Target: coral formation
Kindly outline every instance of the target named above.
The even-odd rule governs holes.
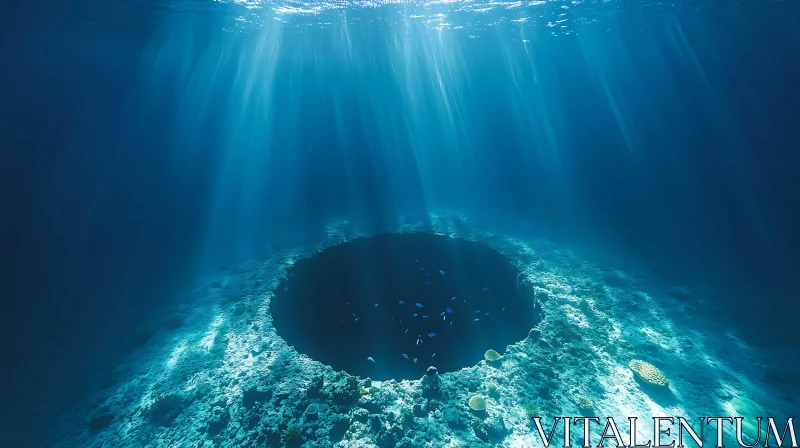
[[[476,395],[471,397],[468,403],[470,408],[476,411],[484,411],[486,408],[486,401],[484,397],[480,395]]]
[[[490,349],[485,352],[484,356],[487,361],[496,361],[501,359],[503,357],[499,353],[492,349]]]
[[[650,385],[662,387],[666,387],[670,384],[667,378],[658,368],[651,364],[641,360],[630,360],[629,367],[634,373],[638,379]]]

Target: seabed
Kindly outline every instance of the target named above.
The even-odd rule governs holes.
[[[341,371],[298,352],[276,332],[271,313],[275,293],[295,263],[334,245],[372,235],[345,221],[330,224],[325,238],[272,247],[248,262],[213,277],[199,279],[195,287],[179,299],[173,309],[142,329],[142,346],[117,367],[109,387],[95,391],[58,418],[47,446],[104,447],[250,447],[279,446],[334,447],[530,447],[542,445],[530,416],[541,415],[548,431],[554,416],[613,416],[622,426],[630,415],[642,418],[638,441],[651,440],[653,430],[647,425],[652,416],[683,416],[690,420],[700,416],[791,416],[797,390],[764,379],[779,373],[776,367],[797,368],[775,360],[775,355],[744,343],[727,327],[724,318],[710,306],[714,292],[669,285],[623,260],[604,254],[582,255],[516,229],[488,226],[462,214],[410,216],[385,232],[437,234],[487,245],[509,259],[519,272],[519,287],[528,289],[542,319],[509,346],[491,347],[503,356],[495,362],[477,358],[472,365],[451,372],[436,372],[436,357],[418,361],[423,367],[419,378],[381,381]],[[649,388],[628,368],[631,360],[641,360],[656,366],[670,381],[666,388]],[[475,394],[485,397],[485,411],[471,409],[468,403]],[[573,427],[573,437],[581,438],[582,430]]]

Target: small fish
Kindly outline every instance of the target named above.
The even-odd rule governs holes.
[[[424,267],[423,269],[422,267],[418,270],[423,271],[424,271]]]
[[[445,314],[444,310],[443,312],[440,313],[440,316],[444,316]]]
[[[487,312],[486,311],[485,316],[487,316],[491,313]]]
[[[427,281],[422,283],[425,285],[427,285],[431,283]]]
[[[355,318],[356,317],[354,313],[352,313],[353,317]]]
[[[477,318],[476,318],[472,321],[475,322],[477,322],[481,319]]]
[[[414,358],[414,363],[417,363],[417,358]]]
[[[401,299],[398,303],[402,305],[402,304],[406,303],[402,300]]]
[[[367,360],[373,362],[374,364],[375,360],[371,357],[367,357]]]
[[[503,307],[501,311],[505,311],[506,307]]]
[[[452,309],[448,308],[446,308],[446,312],[448,313],[452,313]]]
[[[417,303],[414,305],[418,308],[423,308],[423,305],[419,303]]]
[[[402,355],[405,359],[409,359],[409,356],[407,354],[403,353]]]
[[[428,318],[428,316],[427,315],[423,315],[422,318]]]
[[[391,319],[393,322],[395,320],[394,316],[392,316]]]
[[[377,303],[373,306],[377,307],[380,305]]]
[[[451,301],[455,300],[456,297],[454,296],[450,299]]]
[[[446,320],[446,316],[441,316],[443,317],[443,321],[445,321]]]
[[[359,319],[360,318],[355,318],[354,322],[358,321]]]
[[[451,325],[454,323],[451,321],[450,324]]]
[[[445,275],[445,271],[441,270],[439,270],[439,273],[443,276]]]
[[[491,288],[487,287],[483,287],[482,289],[481,287],[481,291],[485,291],[484,292],[489,290]]]
[[[476,310],[475,309],[474,314],[479,314],[480,312],[480,310]]]
[[[435,351],[432,355],[432,357],[435,357]]]
[[[412,314],[412,317],[417,317],[418,315],[419,314],[416,313]]]
[[[431,275],[430,272],[426,272],[425,271],[424,276],[429,276]]]
[[[436,336],[436,335],[437,334],[432,332],[428,334],[428,337],[432,338]]]
[[[408,330],[407,328],[404,333],[405,334],[407,334]]]
[[[420,341],[420,340],[418,337],[416,344],[417,345],[419,345]]]

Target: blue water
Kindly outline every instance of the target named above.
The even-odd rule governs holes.
[[[717,307],[755,345],[798,344],[790,329],[798,311],[796,281],[800,272],[800,118],[798,1],[607,1],[374,3],[370,2],[255,3],[196,1],[149,2],[134,1],[4,6],[0,82],[0,160],[2,283],[3,397],[10,415],[2,424],[37,426],[34,411],[43,403],[71,403],[104,379],[109,367],[131,350],[133,330],[182,291],[199,274],[235,268],[236,261],[256,245],[322,236],[331,221],[346,219],[377,231],[408,215],[462,210],[488,221],[521,223],[529,231],[561,243],[624,252],[634,263],[676,283],[710,285],[728,298]]]

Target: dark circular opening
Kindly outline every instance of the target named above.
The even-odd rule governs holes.
[[[453,371],[476,364],[488,349],[503,351],[506,346],[524,339],[539,319],[533,300],[532,290],[517,282],[518,271],[508,258],[486,245],[439,235],[418,233],[414,234],[383,234],[336,245],[295,263],[275,292],[272,308],[274,327],[287,343],[311,358],[352,374],[380,380],[421,378],[428,366],[435,365],[440,372]]]

